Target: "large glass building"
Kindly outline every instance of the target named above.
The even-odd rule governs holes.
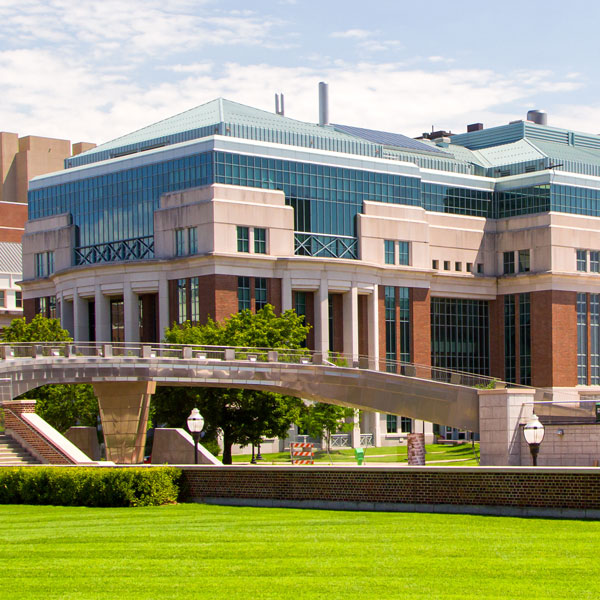
[[[175,322],[221,319],[240,309],[257,310],[269,301],[278,310],[296,308],[313,327],[307,344],[318,351],[345,353],[353,361],[367,355],[379,369],[400,370],[408,363],[489,375],[511,382],[553,389],[570,389],[584,395],[600,393],[600,217],[600,137],[548,126],[540,112],[533,111],[526,120],[488,129],[476,123],[465,134],[432,134],[417,140],[399,134],[328,123],[307,123],[219,99],[66,159],[64,171],[33,178],[29,190],[29,218],[24,239],[24,309],[29,318],[39,312],[59,318],[78,340],[159,341],[165,328]],[[392,441],[407,431],[390,431],[390,418],[381,425]]]

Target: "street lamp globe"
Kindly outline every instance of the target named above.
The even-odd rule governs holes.
[[[198,439],[204,425],[204,419],[197,408],[193,408],[190,414],[187,419],[187,425],[189,430],[193,437],[194,441],[194,464],[198,464]]]
[[[537,466],[537,458],[539,451],[539,447],[544,437],[545,430],[543,425],[534,413],[531,418],[523,428],[523,432],[525,439],[529,446],[532,457],[533,466]]]

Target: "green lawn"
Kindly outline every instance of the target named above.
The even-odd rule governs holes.
[[[338,599],[507,599],[596,599],[600,597],[600,568],[598,558],[600,523],[592,522],[448,515],[348,512],[255,508],[238,508],[183,504],[156,508],[104,509],[57,507],[0,506],[2,533],[0,548],[0,598],[13,600],[162,599],[178,598],[201,599],[317,600]]]
[[[475,443],[473,449],[470,443],[454,446],[448,446],[440,444],[426,445],[426,464],[446,464],[446,461],[453,461],[448,463],[466,466],[478,464],[479,450],[479,443]],[[366,463],[407,462],[407,446],[396,446],[373,448],[365,448]],[[354,462],[354,449],[334,449],[329,456],[325,451],[316,451],[315,456],[315,462],[325,464],[339,462]],[[264,461],[259,464],[269,464],[290,463],[290,452],[280,452],[278,453],[262,453]],[[250,462],[251,454],[233,455],[233,463]]]

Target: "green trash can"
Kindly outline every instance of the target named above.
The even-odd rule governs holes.
[[[358,465],[363,465],[365,457],[364,450],[363,448],[356,448],[354,449],[355,453],[355,457]]]

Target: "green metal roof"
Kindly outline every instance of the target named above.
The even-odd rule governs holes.
[[[381,153],[380,146],[341,132],[337,132],[331,127],[308,123],[220,98],[207,103],[153,124],[98,146],[84,153],[67,159],[66,166],[72,167],[133,153],[217,134],[280,143],[374,156]]]

